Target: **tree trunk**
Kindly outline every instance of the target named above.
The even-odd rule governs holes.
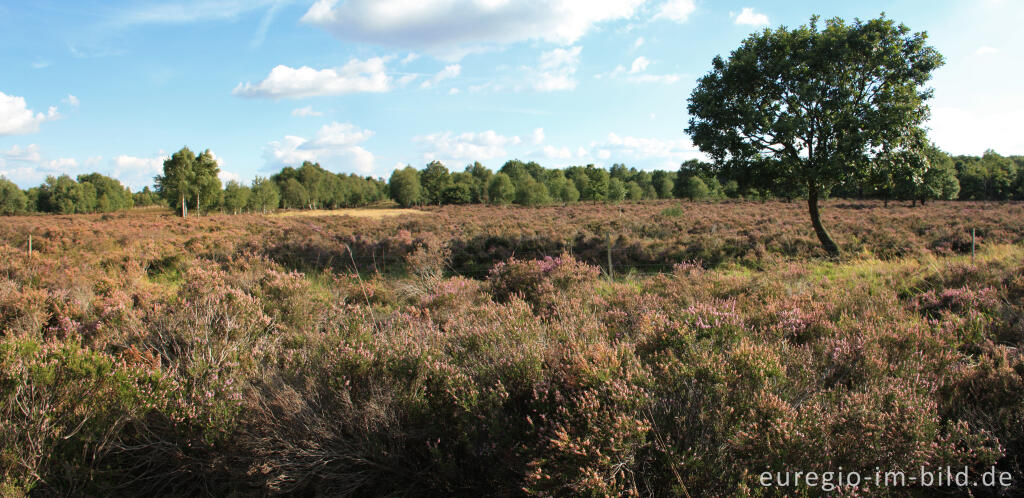
[[[808,193],[808,206],[812,224],[816,234],[824,249],[833,257],[837,257],[841,254],[838,247],[822,224],[820,218],[818,192],[816,185],[810,185]]]
[[[187,219],[187,207],[184,194],[182,194],[181,197],[181,203],[182,213],[183,219]]]
[[[197,193],[196,198],[196,215],[199,216],[201,211],[200,210],[200,195],[201,194]]]

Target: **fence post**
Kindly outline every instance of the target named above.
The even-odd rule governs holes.
[[[611,235],[609,232],[607,235],[607,244],[608,266],[608,271],[609,279],[611,282],[614,278],[613,274],[612,251],[612,240]]]
[[[29,234],[28,241],[28,253],[29,257],[31,257],[33,252],[32,245],[32,236],[33,235]]]

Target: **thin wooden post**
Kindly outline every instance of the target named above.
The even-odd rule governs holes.
[[[975,228],[972,228],[972,238],[971,255],[972,259],[971,260],[973,266],[975,263],[975,255],[976,239]]]
[[[608,265],[608,269],[609,281],[614,279],[613,271],[612,254],[612,240],[611,235],[609,232],[607,235],[607,249]]]
[[[30,258],[32,255],[33,250],[32,245],[32,236],[33,235],[29,234],[28,241],[28,254]]]

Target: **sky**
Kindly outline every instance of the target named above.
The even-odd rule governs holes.
[[[135,0],[2,0],[0,4],[0,173],[23,188],[40,184],[49,175],[102,172],[139,191],[161,172],[162,160],[185,145],[196,151],[210,149],[220,161],[222,180],[251,180],[310,159],[335,172],[388,177],[395,168],[410,164],[418,168],[435,159],[458,171],[475,160],[495,169],[510,159],[534,160],[547,167],[621,163],[642,169],[676,169],[683,160],[703,157],[686,135],[686,100],[716,55],[728,56],[749,34],[768,28],[805,25],[811,16],[871,19],[883,14],[927,35],[947,61],[934,75],[930,138],[951,154],[981,154],[989,148],[1005,155],[1024,154],[1024,136],[1018,125],[1024,112],[1024,2],[1014,0],[814,1],[606,0],[174,0],[154,3]]]

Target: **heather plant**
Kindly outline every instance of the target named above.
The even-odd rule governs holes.
[[[1024,340],[1024,256],[1019,206],[975,204],[967,214],[937,201],[928,210],[836,203],[826,216],[845,234],[837,239],[847,249],[868,249],[843,264],[825,260],[811,232],[794,223],[803,213],[782,203],[680,204],[670,201],[558,208],[472,207],[430,207],[431,216],[390,220],[211,215],[184,224],[168,213],[147,210],[119,217],[10,217],[0,228],[0,488],[6,494],[135,495],[140,494],[465,495],[817,495],[821,488],[765,489],[756,482],[760,471],[899,470],[944,466],[1011,471],[1015,485],[1001,492],[1018,494],[1024,473],[1024,361],[1019,350]],[[958,250],[934,250],[931,242],[967,225],[978,225],[984,241],[973,261]],[[615,279],[601,275],[612,231]],[[657,274],[619,270],[630,263],[659,265]],[[892,227],[886,238],[872,233],[871,223]],[[660,216],[669,206],[682,210],[682,216]],[[846,494],[886,494],[877,490],[845,490]],[[32,257],[26,252],[28,233],[35,235]],[[904,247],[897,257],[881,248]]]
[[[490,292],[498,301],[506,301],[515,295],[539,309],[550,307],[557,295],[569,293],[574,294],[593,284],[600,271],[598,268],[581,263],[570,256],[565,255],[555,258],[548,257],[542,260],[520,261],[513,259],[498,264],[492,268],[489,277]]]

